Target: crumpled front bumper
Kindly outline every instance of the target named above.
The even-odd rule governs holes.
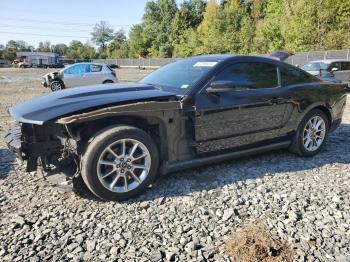
[[[8,148],[15,154],[16,158],[23,162],[24,158],[25,157],[23,152],[22,151],[22,135],[21,124],[17,123],[16,124],[10,127],[5,136],[5,144],[6,142]]]
[[[27,155],[24,140],[23,142],[22,125],[21,123],[17,123],[10,127],[5,136],[5,142],[10,151],[15,155],[18,163],[23,167],[24,167],[27,172],[35,171],[37,168],[37,157],[31,157]]]
[[[44,78],[43,76],[43,81],[41,83],[44,87],[48,87],[49,85],[49,81],[46,75]]]

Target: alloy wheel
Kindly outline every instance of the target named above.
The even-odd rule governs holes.
[[[151,157],[149,151],[145,145],[139,141],[132,139],[120,139],[107,146],[100,155],[97,165],[97,171],[98,179],[106,189],[116,193],[124,193],[132,190],[138,187],[147,177],[149,173],[151,164]]]
[[[314,151],[320,148],[325,138],[326,132],[326,126],[325,122],[323,118],[319,116],[313,116],[306,124],[303,133],[303,142],[304,148],[308,151]]]
[[[56,82],[54,83],[52,83],[51,86],[52,91],[57,91],[61,90],[61,84]]]

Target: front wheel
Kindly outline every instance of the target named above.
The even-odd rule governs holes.
[[[58,81],[53,81],[50,83],[50,87],[53,92],[58,91],[64,89],[64,86],[62,82]]]
[[[329,122],[327,117],[324,112],[318,109],[314,109],[305,115],[299,126],[290,149],[293,152],[298,154],[302,156],[312,156],[317,154],[322,148],[324,144],[327,137],[329,126]]]
[[[152,138],[145,132],[137,128],[130,126],[117,126],[107,128],[96,134],[93,138],[82,158],[82,177],[85,183],[92,193],[103,199],[120,201],[128,199],[141,193],[152,183],[156,176],[159,162],[158,157],[158,150]]]

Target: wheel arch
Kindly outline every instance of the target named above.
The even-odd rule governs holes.
[[[156,144],[160,155],[160,160],[166,159],[168,154],[166,149],[168,148],[165,122],[161,118],[153,116],[148,116],[128,115],[126,116],[116,116],[105,118],[96,119],[96,120],[79,123],[73,125],[73,128],[77,134],[78,133],[82,141],[81,146],[81,151],[84,151],[93,138],[97,133],[103,129],[119,125],[126,125],[135,127],[140,129],[144,131],[150,135]]]
[[[323,105],[319,105],[321,106],[317,106],[311,109],[310,111],[316,109],[318,109],[322,111],[327,117],[329,128],[332,124],[332,115],[330,110],[327,106]]]
[[[102,84],[113,83],[114,83],[114,81],[110,79],[105,79],[102,83]]]
[[[60,78],[56,77],[51,79],[50,80],[50,84],[55,81],[58,81],[63,84],[63,85],[65,89],[65,84],[63,80]]]
[[[318,104],[313,104],[303,110],[301,114],[300,114],[298,118],[297,123],[294,128],[295,132],[297,130],[300,124],[306,115],[311,111],[317,109],[321,110],[327,117],[328,122],[329,126],[329,128],[332,124],[333,119],[332,112],[330,108],[330,107],[323,103],[316,103]]]

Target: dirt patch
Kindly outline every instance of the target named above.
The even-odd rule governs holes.
[[[283,261],[290,262],[294,260],[295,253],[291,244],[282,242],[271,234],[265,225],[261,222],[256,222],[258,223],[251,224],[241,229],[234,232],[226,242],[226,249],[227,251],[234,261],[257,262],[255,261],[272,262],[281,262]]]

